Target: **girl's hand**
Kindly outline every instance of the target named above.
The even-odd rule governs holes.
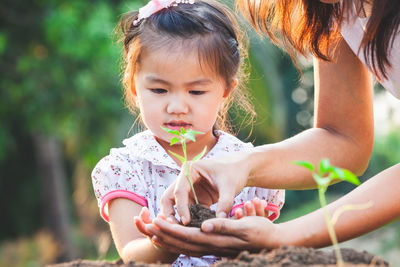
[[[146,229],[146,225],[152,224],[152,220],[150,217],[150,213],[147,207],[143,207],[139,215],[134,217],[134,222],[138,230],[144,235],[150,238],[151,240],[152,236],[151,233],[149,233]]]
[[[244,208],[239,208],[235,210],[235,217],[236,219],[240,219],[246,216],[256,216],[267,217],[268,215],[268,211],[264,210],[267,208],[268,204],[265,200],[262,200],[256,197],[252,201],[248,201],[244,204]]]
[[[234,197],[246,184],[250,169],[249,165],[245,161],[248,155],[245,151],[233,155],[211,160],[201,160],[188,164],[191,165],[191,177],[199,202],[204,205],[209,206],[214,203],[218,202],[217,211],[217,217],[226,217],[232,208]],[[175,213],[174,206],[175,204],[184,226],[190,222],[189,204],[194,203],[190,185],[185,175],[185,170],[183,166],[180,174],[177,179],[164,193],[161,199],[161,212],[167,217],[173,218]]]
[[[155,231],[151,229],[158,229],[158,227],[153,224],[153,220],[150,217],[150,213],[147,207],[143,207],[139,215],[134,217],[134,222],[137,228],[144,236],[148,237],[155,247],[160,248],[157,243],[157,242],[154,241],[154,236],[152,233]],[[158,218],[163,220],[167,220],[164,215],[158,215],[157,219]],[[169,220],[168,220],[171,224],[172,222],[173,221]]]

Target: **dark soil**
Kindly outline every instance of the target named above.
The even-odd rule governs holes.
[[[209,219],[217,217],[215,211],[213,211],[199,204],[194,204],[196,205],[191,205],[189,209],[190,211],[191,220],[189,224],[187,225],[190,227],[195,227],[200,228],[203,221]]]
[[[325,251],[302,247],[283,247],[270,251],[264,250],[258,254],[250,254],[249,252],[245,251],[238,255],[236,259],[227,260],[226,259],[213,265],[217,267],[232,266],[244,266],[248,267],[269,266],[301,267],[312,266],[336,266],[336,258],[333,250],[331,251]],[[360,252],[347,248],[342,248],[341,253],[346,267],[353,266],[389,266],[389,264],[378,257],[372,255],[365,251]]]
[[[213,265],[215,267],[235,266],[246,267],[259,267],[263,266],[276,267],[304,267],[308,266],[319,267],[326,266],[324,267],[336,266],[336,259],[333,251],[325,251],[301,247],[281,247],[281,248],[269,251],[265,250],[257,254],[251,254],[245,250],[234,259],[225,259]],[[366,266],[370,267],[377,266],[389,266],[389,264],[378,257],[372,255],[365,251],[359,252],[352,249],[345,248],[341,250],[343,259],[346,267],[351,267],[355,266],[360,267]],[[128,264],[124,264],[120,261],[113,262],[97,261],[78,260],[73,262],[51,265],[53,267],[142,267],[169,266],[171,265],[153,264],[144,264],[132,262]]]

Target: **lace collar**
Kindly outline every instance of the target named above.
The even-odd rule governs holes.
[[[129,152],[133,157],[143,159],[149,161],[155,165],[167,166],[174,169],[181,169],[176,163],[167,153],[164,149],[156,140],[153,134],[149,129],[124,140],[123,143],[127,148]],[[247,150],[253,147],[251,143],[244,143],[237,138],[223,131],[218,130],[216,132],[218,140],[215,146],[203,157],[204,159],[217,157],[229,153]]]

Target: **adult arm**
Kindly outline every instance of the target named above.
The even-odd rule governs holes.
[[[314,59],[315,91],[315,116],[314,127],[282,142],[255,147],[251,152],[239,153],[222,159],[204,160],[196,162],[192,165],[192,178],[196,186],[201,187],[204,192],[210,192],[207,199],[218,200],[217,214],[227,214],[231,208],[234,195],[240,191],[244,186],[254,186],[268,188],[301,189],[315,188],[315,182],[308,171],[291,163],[296,160],[305,160],[316,164],[323,158],[329,158],[332,164],[348,169],[358,174],[362,174],[367,167],[373,146],[373,115],[372,86],[371,75],[344,41],[340,40],[334,55],[333,62],[325,62]],[[188,205],[190,201],[190,186],[181,174],[175,184],[165,192],[161,204],[164,215],[171,216],[174,212],[172,205],[176,204],[178,213],[185,218],[189,218]]]
[[[154,219],[154,226],[149,226],[148,230],[158,244],[173,252],[181,252],[186,254],[199,256],[211,253],[222,256],[235,255],[243,250],[247,250],[256,252],[265,248],[271,249],[284,245],[292,245],[314,247],[323,247],[331,244],[322,208],[313,212],[293,220],[278,224],[274,224],[262,217],[245,217],[239,220],[221,218],[209,220],[203,223],[202,230],[171,223],[161,219]],[[346,211],[338,220],[334,227],[339,242],[349,240],[378,228],[400,217],[400,195],[397,191],[400,187],[400,163],[371,178],[348,194],[327,206],[328,212],[332,215],[337,209],[346,205],[359,205],[370,204],[367,209]]]
[[[176,259],[178,255],[156,247],[152,243],[148,238],[144,238],[142,234],[136,229],[134,222],[134,217],[139,215],[142,208],[140,205],[130,200],[122,198],[113,199],[109,204],[109,215],[110,221],[109,223],[112,235],[118,252],[123,261],[126,262],[132,261],[150,263],[160,262],[167,263],[171,263]]]

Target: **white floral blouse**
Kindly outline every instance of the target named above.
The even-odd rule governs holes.
[[[151,131],[148,130],[137,134],[123,141],[124,147],[111,149],[110,154],[99,161],[92,172],[92,182],[102,218],[109,222],[108,213],[108,202],[113,199],[118,198],[124,198],[132,200],[140,205],[148,207],[151,217],[155,218],[160,211],[160,198],[165,190],[177,177],[180,172],[180,168],[156,140]],[[235,197],[234,204],[231,214],[237,208],[242,206],[247,200],[251,200],[255,197],[266,200],[275,212],[271,213],[270,219],[273,220],[279,216],[279,210],[283,206],[285,195],[284,190],[275,190],[252,187],[246,187]],[[220,157],[228,154],[251,149],[253,147],[251,143],[245,143],[233,136],[222,131],[217,131],[218,140],[216,144],[203,158],[209,158]],[[201,258],[190,257],[181,254],[172,266],[207,266],[221,259],[214,256],[205,256]],[[216,210],[216,203],[209,208]]]

